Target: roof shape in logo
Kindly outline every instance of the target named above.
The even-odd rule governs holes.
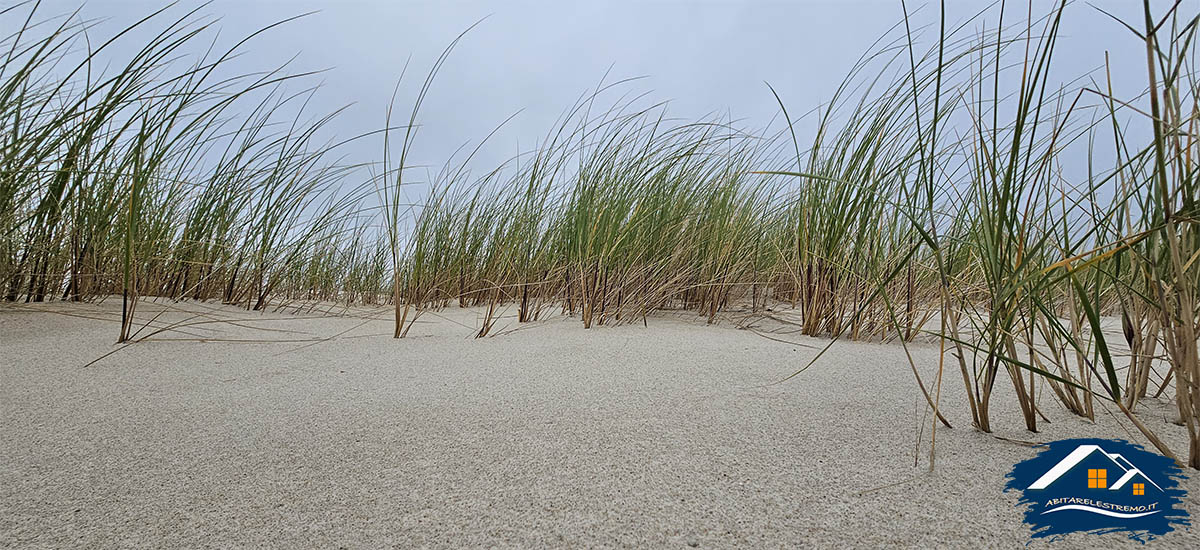
[[[1097,445],[1080,445],[1034,482],[1028,489],[1044,489],[1094,453],[1098,451],[1118,468],[1122,475],[1108,490],[1118,490],[1135,477],[1139,476],[1161,491],[1161,487],[1120,454],[1110,454]]]

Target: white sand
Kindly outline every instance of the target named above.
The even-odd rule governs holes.
[[[193,325],[125,348],[87,368],[81,367],[115,348],[118,302],[0,307],[0,547],[25,547],[629,547],[964,546],[1020,547],[1029,539],[1015,495],[1001,491],[1007,471],[1034,451],[971,430],[957,370],[947,371],[942,399],[955,430],[938,430],[938,469],[927,474],[928,418],[899,345],[841,343],[812,369],[782,385],[763,387],[805,364],[816,350],[770,340],[731,325],[705,326],[686,315],[653,317],[648,325],[584,329],[577,321],[558,317],[491,338],[471,340],[479,312],[455,309],[423,317],[408,339],[392,340],[385,310],[373,322],[354,317],[316,319],[191,304],[185,308],[247,323]],[[994,406],[999,436],[1032,441],[1088,436],[1127,438],[1145,444],[1129,424],[1103,412],[1096,426],[1068,414],[1047,389],[1040,402],[1053,422],[1036,435],[1025,431],[1005,378]],[[1165,400],[1142,409],[1144,419],[1181,453],[1186,450],[1183,429],[1163,421],[1172,414]],[[1053,547],[1143,546],[1120,535],[1073,535]],[[1200,526],[1155,540],[1154,547],[1200,548]],[[1200,475],[1185,481],[1192,520],[1200,524]],[[927,375],[936,365],[936,349],[926,344],[911,347]],[[151,317],[163,306],[144,302],[138,316]],[[921,466],[914,466],[914,448],[923,429]],[[158,318],[159,325],[189,317],[173,311]],[[309,346],[302,341],[341,334],[335,339]],[[824,341],[786,336],[811,347]]]

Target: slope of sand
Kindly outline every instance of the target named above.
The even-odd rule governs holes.
[[[187,321],[82,368],[115,347],[120,305],[114,300],[101,304],[0,307],[0,547],[583,547],[1022,546],[1029,539],[1013,494],[1001,490],[1012,463],[1034,456],[1031,448],[972,431],[957,371],[947,371],[942,398],[954,429],[937,431],[938,469],[927,473],[928,418],[900,346],[841,342],[815,366],[787,383],[763,387],[805,364],[825,342],[783,334],[795,344],[778,342],[726,323],[709,327],[687,315],[661,315],[642,325],[583,329],[579,321],[556,316],[524,327],[502,320],[494,338],[471,339],[480,312],[455,309],[423,316],[407,340],[392,340],[386,310],[359,310],[340,318],[248,312],[212,305],[176,305],[159,316],[165,304],[142,303],[138,317],[156,317],[155,326]],[[1040,401],[1052,422],[1036,435],[1024,430],[1005,381],[995,404],[999,436],[1031,442],[1097,435],[1145,442],[1127,422],[1103,411],[1096,426],[1068,415],[1046,390]],[[1181,453],[1186,449],[1183,429],[1163,421],[1172,415],[1165,401],[1143,408],[1144,419]],[[1073,536],[1053,545],[1057,548],[1141,545],[1120,535]],[[1200,527],[1155,540],[1154,547],[1200,548]],[[924,343],[910,348],[928,379],[936,365],[936,348]],[[1200,523],[1200,475],[1187,480],[1188,508]],[[913,466],[918,436],[922,440],[921,466]]]

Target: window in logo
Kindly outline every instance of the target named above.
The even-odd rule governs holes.
[[[1134,483],[1133,486],[1133,495],[1144,495],[1144,484],[1140,483]]]
[[[1106,477],[1107,471],[1106,469],[1088,469],[1088,488],[1098,488],[1102,489],[1107,487],[1107,481]]]

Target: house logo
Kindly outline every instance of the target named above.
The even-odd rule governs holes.
[[[1025,522],[1033,529],[1033,537],[1059,537],[1074,532],[1097,533],[1123,532],[1135,539],[1145,541],[1191,524],[1181,502],[1187,493],[1178,485],[1183,474],[1174,461],[1125,441],[1097,439],[1072,439],[1053,442],[1040,446],[1038,456],[1017,464],[1008,476],[1005,491],[1018,491],[1021,495],[1018,505],[1026,505]]]

